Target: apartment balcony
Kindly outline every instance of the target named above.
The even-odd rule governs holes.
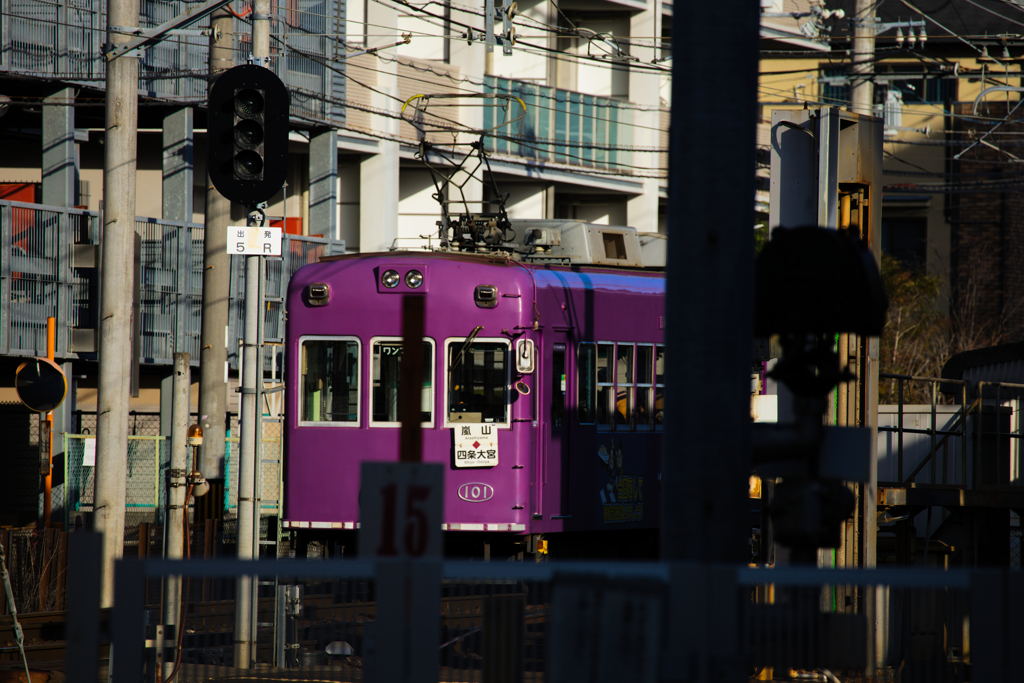
[[[98,268],[99,216],[96,212],[0,200],[0,355],[33,357],[46,355],[47,318],[56,319],[56,355],[58,359],[95,358],[94,333],[98,325],[100,277]],[[135,227],[142,241],[139,260],[140,363],[169,366],[176,351],[190,352],[193,364],[199,364],[204,230],[202,225],[139,217]],[[290,278],[299,267],[344,247],[339,243],[320,238],[284,235],[281,259],[268,259],[264,290],[265,342],[279,345],[265,355],[265,362],[280,365],[283,359],[284,323],[284,300]],[[229,339],[241,339],[243,328],[244,258],[232,255],[229,320]],[[237,368],[237,355],[229,351],[229,362]]]
[[[498,155],[512,155],[547,163],[564,164],[590,169],[621,171],[632,163],[632,153],[624,149],[632,145],[632,128],[634,109],[626,102],[610,98],[557,89],[525,82],[487,76],[487,92],[517,96],[527,105],[525,118],[495,132],[487,141],[487,150]],[[494,128],[503,114],[502,109],[489,107],[485,111],[485,129]]]
[[[0,0],[0,72],[54,80],[103,89],[106,61],[101,52],[106,39],[106,0]],[[345,121],[345,64],[344,59],[344,2],[311,4],[271,0],[271,66],[292,92],[291,113],[294,118],[340,126]],[[174,100],[184,104],[206,106],[209,38],[197,32],[210,27],[207,18],[145,50],[139,60],[139,94],[143,97]],[[183,0],[141,0],[139,26],[144,30],[159,25],[194,8],[194,3]],[[236,64],[243,64],[251,51],[250,24],[241,18],[252,12],[250,3],[235,3]],[[333,63],[333,70],[326,67],[325,62]]]

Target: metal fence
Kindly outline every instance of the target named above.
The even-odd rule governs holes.
[[[0,5],[0,69],[22,75],[51,78],[97,87],[105,78],[106,0],[4,0]],[[346,90],[344,73],[345,7],[344,1],[271,0],[271,67],[291,89],[301,89],[302,96],[293,96],[291,114],[297,118],[341,125],[345,119],[345,108],[329,102],[343,100]],[[173,98],[178,101],[204,102],[207,95],[209,37],[208,17],[146,49],[140,59],[139,93],[145,96]],[[141,0],[139,24],[143,30],[153,28],[195,9],[192,0]],[[238,38],[234,62],[243,65],[252,51],[249,19],[252,10],[250,2],[235,2],[233,31]]]
[[[97,269],[74,264],[75,245],[99,245],[98,213],[88,211],[0,200],[0,355],[39,356],[46,354],[46,319],[54,316],[57,326],[56,354],[60,358],[72,358],[72,335],[75,328],[96,328],[99,298]],[[174,351],[189,351],[194,365],[199,363],[200,345],[204,227],[195,224],[138,217],[135,230],[141,237],[140,303],[141,323],[140,362],[172,365]],[[277,345],[266,348],[264,362],[268,375],[283,368],[284,302],[289,280],[297,269],[331,252],[333,241],[324,238],[284,235],[281,259],[268,259],[265,280],[264,324],[268,343]],[[244,260],[233,256],[229,320],[232,339],[241,339],[243,327]],[[237,356],[230,352],[229,361],[237,370]]]
[[[128,443],[128,470],[126,496],[126,535],[132,539],[139,522],[164,522],[166,485],[169,463],[169,439],[159,435],[130,435]],[[95,436],[88,434],[65,434],[63,438],[65,456],[62,481],[53,488],[54,518],[63,520],[67,528],[74,528],[79,515],[93,512],[95,481]],[[260,513],[262,517],[277,517],[280,513],[282,439],[280,422],[265,423],[259,474],[261,500]],[[237,475],[238,437],[228,437],[227,442],[227,458],[225,496],[222,509],[231,514],[237,506]]]
[[[897,382],[896,405],[879,405],[879,436],[878,481],[902,485],[919,483],[963,486],[970,490],[993,485],[1024,485],[1021,475],[1020,444],[1024,431],[1020,415],[1020,399],[1024,394],[1024,385],[993,382],[978,382],[970,395],[967,383],[961,380],[881,374],[881,380]],[[921,405],[907,405],[902,400],[905,384],[925,385],[930,388],[931,402]],[[953,396],[957,404],[945,404],[942,391]]]
[[[185,632],[178,675],[182,682],[242,676],[233,657],[234,608],[239,577],[248,576],[257,585],[253,621],[258,625],[253,667],[244,672],[244,680],[287,680],[297,678],[338,681],[389,680],[384,671],[405,659],[413,671],[403,680],[597,682],[683,680],[693,681],[798,679],[828,681],[862,679],[928,683],[1011,680],[1015,675],[1024,615],[1020,607],[1024,574],[1004,571],[970,572],[915,570],[821,570],[810,567],[755,568],[657,563],[564,563],[374,562],[359,560],[227,562],[122,562],[119,566],[112,624],[114,642],[133,654],[114,662],[113,676],[135,679],[154,664],[153,636],[159,614],[151,604],[149,627],[137,618],[146,609],[144,581],[175,575],[186,578]],[[98,618],[71,605],[72,619]],[[92,664],[68,660],[69,669]]]
[[[86,297],[90,294],[87,282],[72,264],[72,250],[75,243],[93,233],[98,219],[96,214],[80,210],[4,201],[0,205],[0,354],[33,356],[46,354],[47,317],[55,317],[59,323],[55,349],[60,356],[70,353],[71,328],[88,318]]]

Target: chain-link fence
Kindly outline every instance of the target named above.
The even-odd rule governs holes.
[[[161,484],[166,474],[166,458],[163,453],[167,447],[166,439],[161,436],[136,436],[128,436],[126,503],[125,530],[126,542],[137,543],[137,530],[139,522],[155,522],[160,519],[163,506],[163,488]],[[92,435],[76,434],[63,434],[65,455],[64,484],[61,492],[66,523],[69,528],[81,526],[78,522],[82,515],[93,512],[95,487],[96,438]]]
[[[158,413],[138,413],[132,412],[129,421],[128,473],[126,493],[125,536],[126,548],[138,545],[138,524],[145,523],[164,523],[166,499],[166,483],[169,466],[169,440],[160,434],[160,417]],[[77,412],[76,423],[82,434],[63,434],[65,458],[63,480],[54,486],[54,520],[63,520],[68,529],[82,528],[93,511],[95,484],[95,413]],[[258,484],[260,493],[261,538],[265,540],[278,538],[277,521],[280,511],[282,444],[283,425],[280,420],[264,419]],[[222,509],[227,522],[221,532],[230,537],[234,528],[229,519],[234,516],[237,503],[239,437],[230,435],[226,440],[225,492]],[[232,415],[233,433],[238,433],[237,417]],[[35,454],[30,463],[36,468]]]

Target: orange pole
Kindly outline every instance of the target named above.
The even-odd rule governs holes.
[[[43,529],[49,529],[51,521],[51,501],[53,454],[53,411],[47,413],[45,420],[45,431],[48,443],[48,462],[47,473],[44,478],[43,523]],[[54,317],[47,317],[47,360],[55,361],[55,345],[56,321]]]

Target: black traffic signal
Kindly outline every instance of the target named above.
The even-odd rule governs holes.
[[[289,92],[277,75],[264,67],[253,65],[241,65],[221,73],[210,90],[208,113],[208,170],[212,183],[225,198],[248,207],[271,199],[281,188],[285,181],[289,126]]]

